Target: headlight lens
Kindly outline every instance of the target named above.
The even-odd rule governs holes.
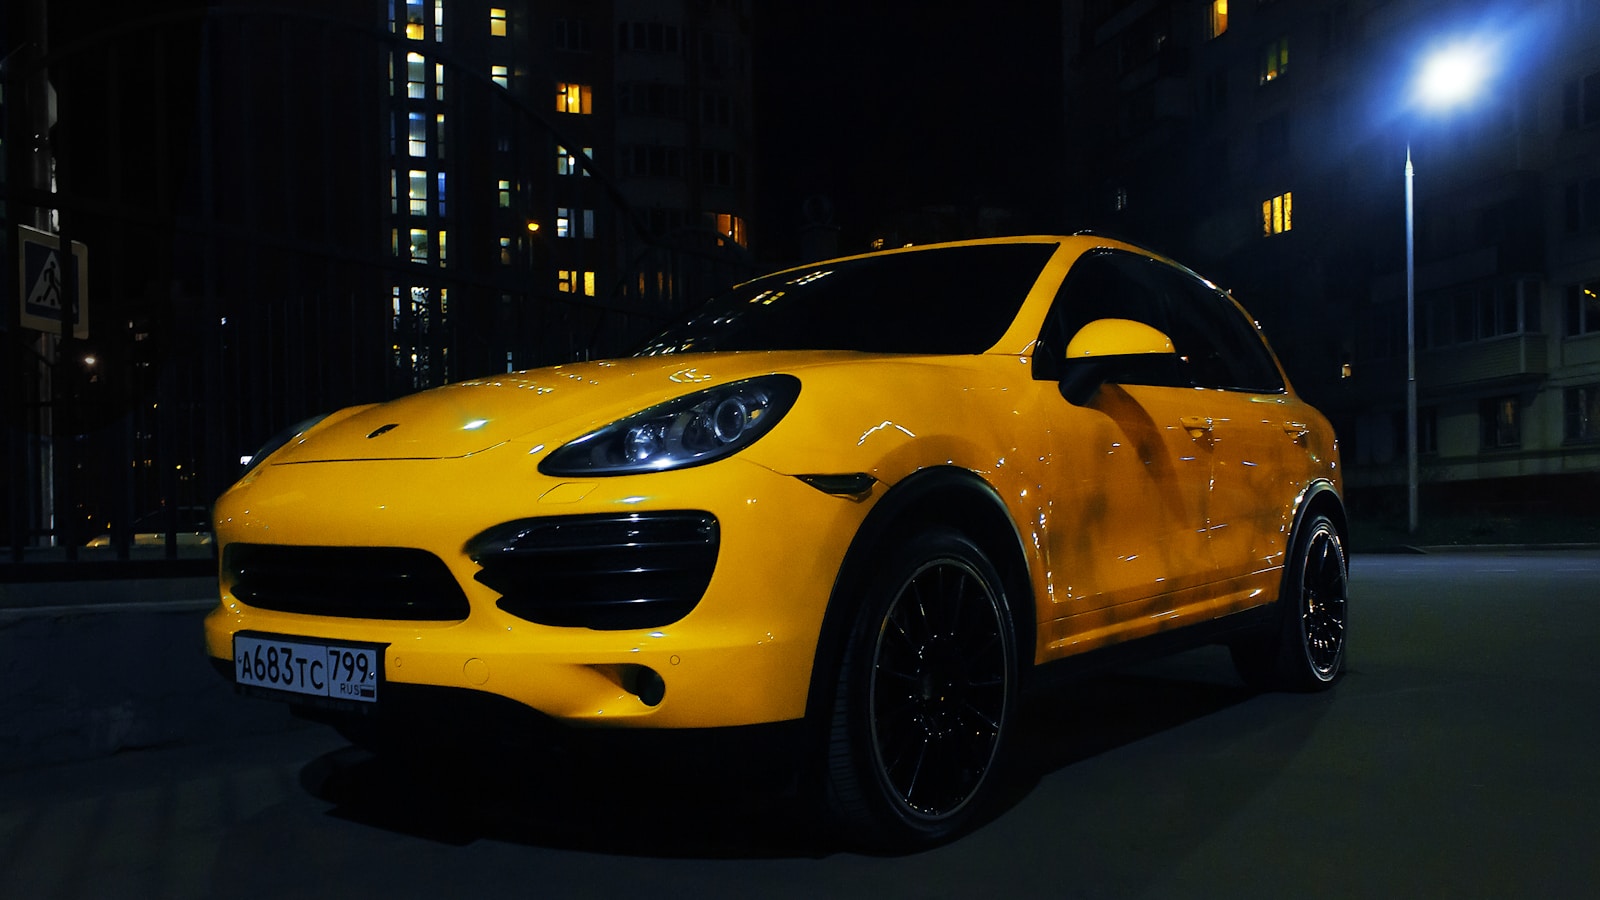
[[[663,403],[625,418],[564,445],[545,458],[538,468],[546,475],[570,477],[640,473],[700,465],[728,456],[752,444],[775,425],[792,405],[800,392],[800,380],[790,375],[774,374],[718,386]]]

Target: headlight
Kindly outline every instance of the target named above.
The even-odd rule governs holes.
[[[269,456],[289,443],[301,434],[315,426],[330,414],[325,413],[304,420],[276,434],[251,456],[241,458],[241,479]]]
[[[753,443],[774,426],[792,405],[800,392],[800,380],[790,375],[775,374],[722,385],[672,400],[627,417],[573,441],[552,452],[538,467],[546,475],[573,477],[638,473],[700,465],[731,455]]]

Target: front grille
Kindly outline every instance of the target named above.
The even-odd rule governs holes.
[[[718,553],[719,533],[716,517],[704,512],[678,511],[522,519],[490,528],[467,543],[467,554],[482,567],[474,578],[502,595],[497,606],[511,614],[535,623],[609,630],[660,627],[684,618],[699,601],[709,583]]]
[[[224,549],[223,568],[234,596],[246,605],[277,611],[339,617],[428,621],[451,621],[465,619],[470,611],[467,598],[443,561],[424,550],[404,548],[364,548],[274,545],[234,543]]]

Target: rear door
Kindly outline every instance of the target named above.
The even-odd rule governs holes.
[[[1239,605],[1248,605],[1254,591],[1276,587],[1277,569],[1282,563],[1299,485],[1286,475],[1287,464],[1308,431],[1306,409],[1287,390],[1282,375],[1254,324],[1235,302],[1212,286],[1177,268],[1165,266],[1161,274],[1170,308],[1172,329],[1168,332],[1183,361],[1184,376],[1204,397],[1212,462],[1206,525],[1219,578],[1230,583],[1219,590],[1221,594],[1241,594]]]

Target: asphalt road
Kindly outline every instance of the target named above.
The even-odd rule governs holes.
[[[1600,676],[1593,661],[1600,632],[1600,551],[1430,556],[1358,556],[1353,563],[1351,672],[1331,693],[1310,696],[1255,694],[1241,687],[1221,649],[1209,648],[1067,686],[1028,708],[1010,804],[993,821],[946,847],[903,857],[864,856],[834,848],[787,805],[701,770],[691,783],[629,775],[609,784],[592,766],[554,774],[477,769],[425,777],[376,762],[325,730],[308,726],[267,736],[121,754],[110,759],[0,775],[0,897],[821,897],[1600,897]]]

